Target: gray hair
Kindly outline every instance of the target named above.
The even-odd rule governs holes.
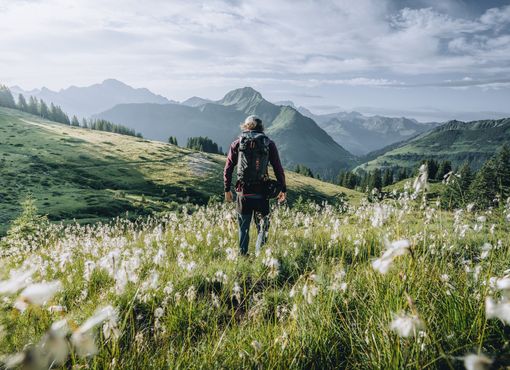
[[[254,115],[249,115],[245,120],[240,126],[243,131],[264,131],[264,127],[262,121],[258,116]]]

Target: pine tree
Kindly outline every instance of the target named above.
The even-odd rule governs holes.
[[[35,96],[30,96],[28,106],[28,112],[34,115],[39,115],[39,104],[37,98],[33,97]]]
[[[47,119],[50,117],[50,112],[48,107],[46,103],[41,99],[39,103],[39,113],[42,118]]]
[[[496,180],[498,189],[501,199],[506,200],[510,195],[510,146],[505,143],[496,156],[495,160],[496,172]]]
[[[4,85],[0,85],[0,106],[10,108],[16,108],[16,104],[10,90],[5,86]]]
[[[18,109],[24,112],[27,112],[28,110],[28,105],[25,98],[22,94],[19,94],[18,96],[18,100],[17,107]]]
[[[174,145],[178,146],[177,138],[174,136],[170,136],[168,140],[168,143]]]
[[[487,160],[477,173],[469,189],[470,196],[474,203],[480,208],[486,208],[493,205],[493,200],[497,197],[499,188],[497,180],[497,164],[495,159],[493,158]]]
[[[79,121],[76,115],[73,115],[71,122],[71,126],[79,127],[80,125]]]
[[[386,168],[382,179],[382,186],[384,187],[393,184],[393,174],[390,168]]]
[[[439,165],[439,166],[436,177],[437,180],[443,180],[445,175],[451,171],[452,171],[452,165],[450,161],[446,160],[443,160]]]
[[[89,128],[88,123],[86,118],[84,118],[83,117],[81,126],[84,128]]]
[[[368,191],[373,191],[371,190],[376,189],[381,190],[382,186],[382,182],[381,171],[378,169],[376,169],[370,174],[368,183],[369,187]]]
[[[314,177],[313,173],[312,173],[311,169],[301,164],[297,164],[295,169],[294,171],[299,174],[309,177]]]

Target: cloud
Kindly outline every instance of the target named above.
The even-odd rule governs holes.
[[[460,16],[461,1],[448,0],[435,7],[437,2],[422,0],[418,8],[401,7],[408,3],[385,0],[327,0],[307,1],[261,0],[256,2],[219,0],[197,1],[176,0],[172,1],[154,0],[147,4],[132,0],[76,0],[71,2],[63,0],[13,1],[0,0],[0,46],[0,70],[7,71],[16,83],[33,87],[48,83],[56,88],[71,84],[86,84],[110,77],[115,77],[137,85],[158,88],[172,94],[185,94],[192,89],[226,87],[249,82],[307,87],[327,86],[398,87],[416,84],[412,79],[425,75],[436,75],[440,85],[454,74],[474,75],[477,80],[494,79],[510,72],[510,5],[488,10],[473,17]]]

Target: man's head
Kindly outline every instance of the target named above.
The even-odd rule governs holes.
[[[264,131],[264,127],[260,118],[254,115],[249,115],[241,125],[241,130],[246,131]]]

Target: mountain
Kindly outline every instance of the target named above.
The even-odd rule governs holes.
[[[356,158],[337,143],[311,119],[302,115],[292,107],[275,105],[264,99],[259,92],[250,87],[245,87],[228,92],[222,99],[216,102],[209,102],[196,106],[188,106],[181,104],[121,104],[101,113],[96,116],[119,123],[141,132],[145,137],[156,140],[166,141],[169,136],[176,136],[179,143],[183,146],[190,136],[207,136],[217,143],[225,150],[239,134],[239,125],[247,115],[257,114],[263,120],[268,134],[277,143],[284,165],[289,169],[300,163],[325,176],[334,177],[340,169],[353,168],[356,164]]]
[[[190,98],[189,98],[182,102],[180,103],[183,105],[193,107],[198,107],[207,103],[213,102],[213,101],[195,96],[194,96]]]
[[[375,155],[369,154],[369,160],[357,168],[363,170],[372,170],[376,168],[396,166],[405,167],[415,167],[424,159],[432,158],[438,160],[450,160],[455,168],[467,160],[473,168],[477,169],[505,143],[510,143],[510,118],[505,119],[473,121],[469,122],[451,121],[428,132],[419,135],[413,138],[382,150]]]
[[[91,222],[127,214],[133,216],[174,209],[180,204],[190,202],[200,204],[207,203],[211,196],[223,196],[222,174],[225,157],[186,149],[156,141],[69,126],[43,120],[38,117],[7,108],[0,108],[0,167],[2,171],[0,178],[0,234],[4,233],[10,221],[19,214],[21,201],[29,194],[33,194],[39,209],[53,220],[69,220],[76,219],[82,222]],[[290,201],[301,195],[318,201],[331,200],[343,192],[351,199],[359,199],[360,194],[351,190],[293,173],[289,171],[287,175]]]
[[[71,115],[75,114],[80,117],[87,117],[110,108],[118,104],[127,103],[153,103],[164,104],[172,102],[160,95],[156,95],[146,88],[134,88],[119,81],[114,79],[108,79],[100,83],[85,87],[78,87],[74,86],[58,91],[53,91],[46,88],[38,89],[30,91],[25,91],[17,86],[10,88],[14,95],[21,93],[27,97],[34,96],[47,102],[48,104],[52,102],[57,105],[61,106],[65,112]]]
[[[297,109],[296,105],[292,101],[288,100],[284,100],[282,101],[278,101],[274,102],[275,105],[288,106],[293,107],[291,108]]]
[[[357,112],[342,112],[320,115],[316,115],[301,106],[298,110],[304,115],[309,117],[316,121],[334,140],[352,153],[358,155],[364,155],[370,152],[377,150],[394,143],[402,141],[427,131],[439,125],[438,123],[421,123],[415,120],[402,117],[397,118],[378,116],[365,116]]]

